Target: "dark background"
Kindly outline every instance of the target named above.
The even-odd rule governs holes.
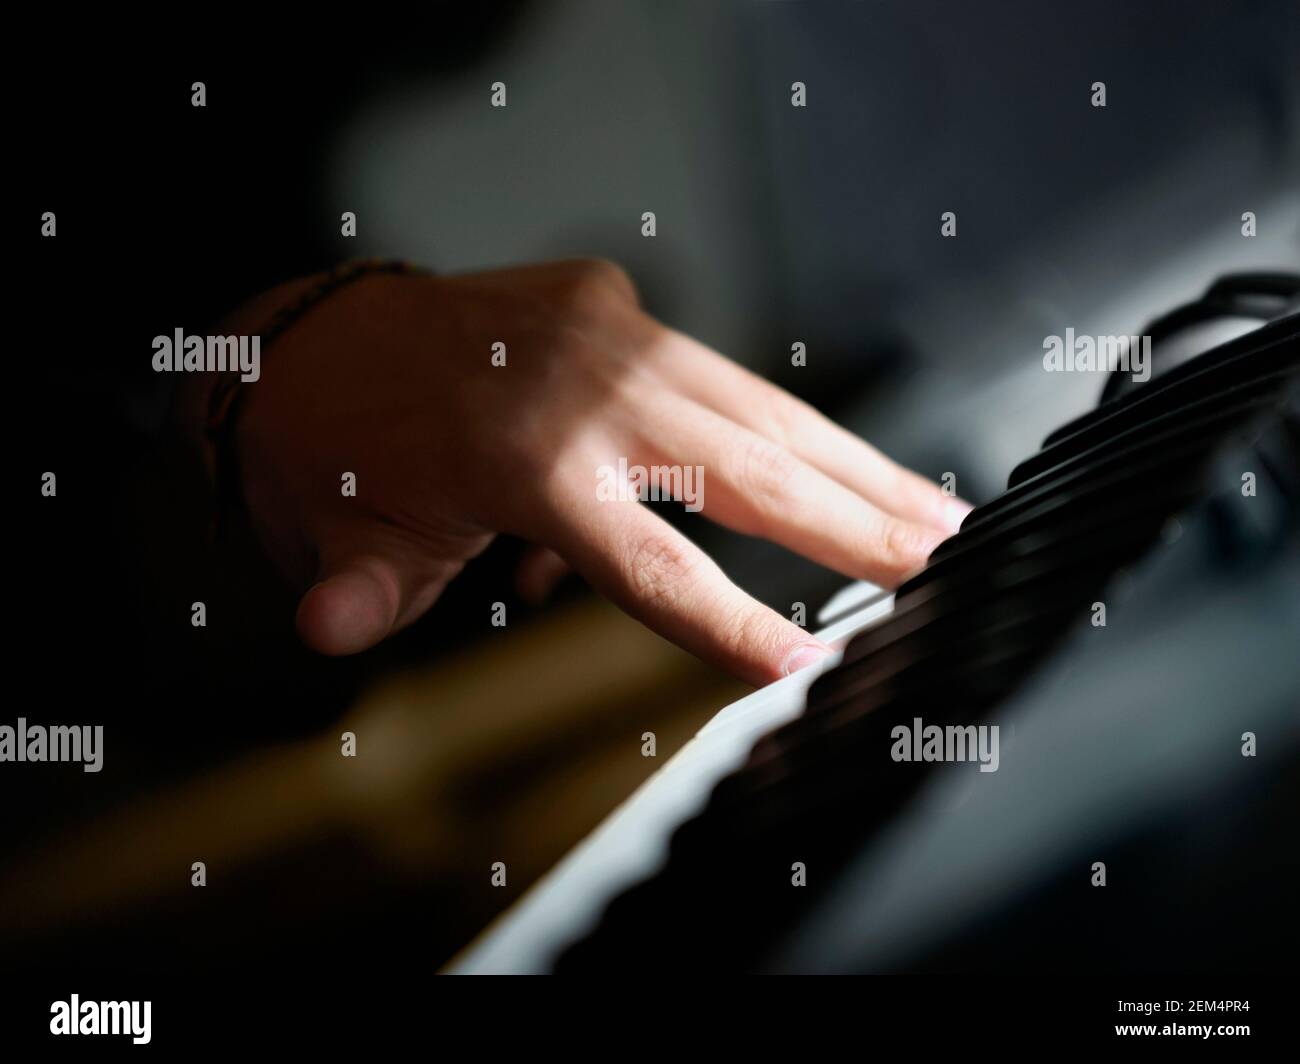
[[[451,271],[578,254],[612,257],[633,272],[651,312],[774,378],[930,476],[956,471],[963,495],[984,500],[1046,432],[1095,401],[1099,381],[1039,373],[1042,336],[1065,329],[1126,334],[1234,268],[1293,268],[1300,259],[1300,17],[1290,0],[1226,3],[590,3],[424,4],[419,15],[359,11],[336,25],[277,26],[219,15],[62,29],[36,17],[14,32],[16,48],[58,29],[58,47],[35,47],[11,100],[20,243],[7,320],[21,324],[10,358],[9,454],[19,456],[8,722],[105,724],[106,771],[88,776],[72,765],[5,765],[0,782],[5,953],[33,966],[182,971],[192,964],[362,971],[401,954],[431,972],[508,900],[472,876],[375,855],[372,820],[302,833],[246,859],[196,902],[184,862],[169,880],[125,876],[111,906],[70,889],[37,918],[27,906],[51,884],[117,882],[115,866],[145,868],[161,837],[193,837],[197,860],[232,802],[247,825],[276,820],[277,793],[240,787],[240,766],[335,735],[346,712],[375,683],[442,660],[486,669],[473,649],[492,636],[482,604],[501,599],[538,627],[510,593],[511,542],[497,544],[418,627],[361,658],[327,662],[296,647],[291,595],[249,542],[210,548],[202,474],[167,430],[167,383],[149,372],[150,338],[179,326],[195,333],[252,292],[358,254],[400,255]],[[769,546],[689,524],[739,582],[783,611],[795,597],[815,605],[843,581]],[[508,750],[454,797],[466,807],[541,768]],[[528,865],[539,871],[636,782],[595,791],[587,818],[556,828]],[[683,674],[716,710],[735,692],[715,676]],[[536,756],[562,774],[573,746],[558,742]],[[41,499],[35,486],[44,470],[58,471],[58,500]],[[793,370],[787,354],[794,339],[808,344],[809,366]],[[184,786],[206,777],[230,783],[196,799]],[[208,602],[210,628],[190,628],[189,604]],[[492,854],[491,817],[475,822],[475,844]],[[639,237],[641,211],[657,211],[660,237]],[[509,108],[489,109],[489,85],[507,82]],[[338,235],[342,210],[358,212],[357,240]],[[566,664],[579,699],[585,660],[575,651]],[[808,83],[809,107],[788,106],[793,80]],[[944,210],[958,212],[958,238],[938,236]],[[1242,211],[1257,211],[1259,237],[1240,236]],[[38,236],[43,210],[58,215],[56,239]],[[190,107],[192,81],[207,83],[208,107]],[[1095,80],[1107,82],[1108,107],[1088,105]],[[290,758],[281,785],[309,791]]]

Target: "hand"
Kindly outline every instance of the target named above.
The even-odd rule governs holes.
[[[764,536],[847,575],[892,587],[919,567],[969,510],[787,393],[643,313],[628,276],[610,263],[583,260],[450,277],[376,275],[351,283],[313,308],[277,341],[244,403],[236,432],[244,494],[252,522],[271,555],[304,588],[296,623],[306,644],[327,655],[360,652],[423,615],[458,571],[502,531],[546,548],[530,564],[555,571],[560,557],[618,605],[670,640],[744,679],[761,685],[809,663],[829,650],[802,629],[743,593],[698,547],[638,501],[597,501],[598,467],[619,465],[704,467],[703,513],[745,534]],[[273,294],[235,317],[239,330],[253,333]],[[492,344],[506,344],[506,366],[492,365]],[[356,475],[356,497],[340,492],[347,471]]]

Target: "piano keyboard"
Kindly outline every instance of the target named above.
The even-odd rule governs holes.
[[[1245,447],[1243,462],[1261,479],[1260,496],[1280,493],[1295,502],[1300,425],[1295,389],[1300,357],[1300,315],[1290,314],[1164,372],[1132,391],[1110,389],[1099,407],[1049,436],[1041,450],[1012,471],[1006,493],[970,514],[960,533],[937,548],[925,570],[890,595],[860,587],[847,592],[848,608],[832,604],[820,637],[843,651],[729,706],[448,968],[455,972],[593,971],[633,960],[640,971],[696,966],[745,970],[770,967],[778,943],[814,922],[838,880],[929,792],[953,778],[930,764],[890,759],[892,729],[919,719],[944,725],[985,725],[1068,645],[1078,646],[1098,603],[1112,606],[1123,597],[1123,573],[1137,569],[1177,533],[1179,516],[1203,508],[1212,491],[1235,488],[1239,470],[1222,471],[1224,448]],[[792,861],[808,868],[809,889],[791,888]]]

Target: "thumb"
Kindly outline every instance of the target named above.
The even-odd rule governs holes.
[[[515,581],[517,593],[530,605],[539,606],[546,600],[556,587],[571,571],[569,565],[557,554],[548,548],[530,545],[521,556],[517,564]]]
[[[297,610],[296,625],[300,637],[309,648],[327,655],[344,655],[360,652],[378,643],[393,630],[402,602],[401,580],[394,566],[380,556],[348,558],[334,565],[322,564],[319,581],[304,593]]]
[[[310,649],[329,655],[347,655],[366,650],[424,614],[459,570],[462,564],[432,559],[423,554],[379,553],[372,549],[362,551],[342,549],[322,550],[318,581],[304,594],[297,609],[296,626],[300,637]]]

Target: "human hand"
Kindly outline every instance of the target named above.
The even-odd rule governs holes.
[[[311,309],[277,341],[243,406],[236,431],[244,498],[254,527],[274,559],[305,591],[298,608],[297,627],[306,644],[327,655],[360,652],[423,615],[452,578],[501,531],[546,548],[533,561],[544,568],[558,555],[619,606],[665,637],[747,681],[763,684],[810,663],[829,650],[803,629],[746,595],[691,541],[637,501],[597,501],[598,469],[624,458],[633,466],[704,467],[703,514],[739,532],[766,537],[848,576],[895,587],[957,526],[970,507],[892,461],[806,404],[643,312],[627,274],[604,261],[578,260],[458,276],[377,275],[353,282]],[[492,344],[506,344],[506,366],[492,365]],[[339,490],[345,471],[356,476],[355,498]],[[256,303],[241,327],[255,332]]]

